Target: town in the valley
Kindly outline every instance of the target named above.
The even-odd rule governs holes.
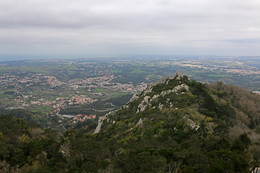
[[[0,62],[0,99],[1,97],[0,107],[10,110],[22,109],[37,112],[43,115],[57,116],[63,119],[69,118],[71,123],[83,122],[89,120],[95,120],[109,112],[118,108],[129,101],[133,93],[140,93],[146,88],[148,84],[156,81],[168,76],[174,75],[178,70],[193,79],[207,83],[211,83],[221,81],[225,83],[234,84],[252,91],[254,94],[260,94],[260,63],[257,57],[251,61],[245,58],[204,58],[197,57],[193,59],[168,58],[158,61],[157,57],[147,60],[131,59],[109,61],[67,60],[60,61],[52,60],[44,60],[8,62]]]

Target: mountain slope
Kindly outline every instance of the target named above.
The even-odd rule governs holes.
[[[259,125],[260,112],[259,110],[260,100],[259,96],[254,95],[244,90],[231,86],[227,86],[220,82],[216,84],[208,85],[197,82],[179,74],[173,78],[164,80],[150,87],[138,96],[134,96],[129,103],[119,110],[115,112],[108,114],[103,122],[101,130],[96,138],[108,139],[113,142],[117,149],[113,153],[117,159],[114,163],[118,169],[124,172],[134,172],[142,167],[143,172],[148,171],[157,172],[176,169],[188,172],[247,172],[251,166],[252,156],[250,149],[258,150],[260,136],[255,132]],[[149,160],[143,164],[144,157]]]

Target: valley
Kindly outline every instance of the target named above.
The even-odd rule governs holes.
[[[107,113],[114,110],[127,103],[134,93],[141,93],[149,84],[157,81],[166,76],[172,76],[178,71],[188,76],[193,79],[206,83],[214,83],[220,81],[229,84],[237,85],[258,94],[260,89],[260,60],[256,57],[212,57],[208,58],[202,57],[177,58],[171,57],[166,57],[158,58],[157,57],[142,60],[138,58],[126,58],[121,60],[114,58],[101,60],[97,59],[93,60],[89,59],[55,60],[38,60],[6,61],[0,62],[0,105],[3,109],[16,111],[20,109],[32,112],[37,115],[34,122],[39,124],[46,128],[54,128],[62,124],[66,128],[74,128],[83,123],[90,120],[97,123],[98,117],[103,116]],[[85,117],[92,115],[96,118],[75,118],[81,114]],[[49,123],[41,124],[41,117],[48,119]]]

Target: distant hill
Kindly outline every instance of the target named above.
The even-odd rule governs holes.
[[[69,130],[62,136],[52,132],[35,128],[20,119],[11,119],[5,116],[1,119],[7,119],[4,124],[10,124],[9,127],[0,128],[0,148],[9,148],[8,152],[4,149],[0,150],[0,170],[28,172],[116,172],[120,173],[145,172],[165,172],[169,173],[190,172],[206,173],[211,172],[221,173],[232,172],[247,172],[256,170],[260,165],[260,96],[240,88],[230,85],[226,85],[221,82],[214,84],[202,84],[178,73],[177,75],[160,81],[150,86],[139,95],[135,94],[129,102],[118,110],[107,114],[104,119],[99,121],[99,127],[92,136],[81,130],[77,131]],[[10,132],[14,138],[9,138]],[[16,130],[20,128],[24,130]]]

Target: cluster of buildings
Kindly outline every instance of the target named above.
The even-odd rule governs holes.
[[[56,77],[52,76],[44,76],[47,80],[48,84],[52,87],[55,87],[60,86],[64,84],[65,83],[58,80],[57,79]]]
[[[73,119],[73,123],[76,123],[80,121],[81,122],[86,121],[84,120],[95,119],[98,117],[95,115],[85,115],[80,114],[76,115]]]
[[[49,85],[52,87],[61,86],[59,85],[65,84],[55,78],[57,77],[45,75],[40,73],[34,74],[24,74],[20,72],[19,71],[16,75],[12,74],[7,74],[3,75],[0,77],[0,81],[1,87],[8,89],[8,87],[14,87],[14,89],[21,90],[25,89],[27,87],[40,85],[43,86]]]
[[[245,75],[252,75],[252,74],[256,75],[260,75],[260,71],[255,70],[241,69],[227,69],[226,71],[231,73],[235,73]]]
[[[32,106],[51,106],[54,110],[52,111],[57,113],[59,112],[61,108],[63,108],[68,105],[83,104],[88,103],[92,103],[96,101],[97,101],[97,99],[93,99],[88,97],[84,95],[76,95],[69,98],[70,97],[57,97],[56,100],[53,101],[42,99],[43,98],[36,100],[35,99],[36,98],[31,96],[33,95],[29,95],[23,96],[17,96],[14,100],[17,106],[18,105],[23,107]],[[24,100],[29,98],[30,99],[34,99],[28,102],[27,102]]]
[[[81,88],[90,92],[94,92],[97,94],[101,94],[105,92],[105,90],[112,90],[115,91],[122,90],[126,92],[136,92],[143,91],[147,87],[147,83],[142,83],[136,86],[132,84],[125,84],[112,82],[114,78],[115,80],[115,75],[102,75],[95,77],[91,77],[83,79],[75,79],[65,82],[59,81],[56,77],[51,75],[47,75],[40,73],[35,74],[35,73],[18,72],[16,73],[8,73],[0,75],[0,84],[2,89],[7,89],[12,88],[15,94],[13,98],[13,103],[9,106],[12,108],[18,107],[23,108],[30,106],[48,106],[52,108],[54,113],[59,113],[65,106],[72,105],[92,103],[98,100],[91,98],[86,95],[80,95]],[[54,100],[49,100],[49,98],[45,96],[42,98],[41,93],[44,89],[44,92],[51,92],[55,89],[53,88],[61,86],[64,91],[73,90],[76,95],[65,97],[58,97]],[[79,122],[83,119],[91,119],[88,115],[83,117],[79,118]],[[104,91],[98,91],[97,88],[104,88]],[[77,119],[80,116],[76,116]]]
[[[0,75],[0,85],[2,89],[8,89],[12,88],[15,94],[14,93],[13,99],[10,103],[10,108],[25,108],[31,106],[48,106],[53,109],[53,113],[59,114],[60,110],[69,105],[73,105],[91,103],[97,101],[97,99],[91,98],[86,95],[81,95],[80,91],[83,87],[83,90],[96,93],[101,95],[107,90],[113,91],[117,91],[119,90],[127,92],[138,92],[142,91],[147,87],[147,83],[142,83],[136,86],[132,84],[126,84],[113,82],[115,76],[110,74],[106,75],[101,75],[96,77],[92,77],[81,79],[74,79],[67,82],[59,81],[55,76],[39,73],[35,73],[17,72],[15,73],[8,73]],[[50,100],[45,94],[43,98],[41,92],[48,92],[52,93],[55,87],[60,87],[58,86],[62,86],[60,93],[68,91],[74,91],[72,96],[64,97],[57,97],[53,100]],[[89,116],[85,115],[84,117],[78,116],[74,117],[79,121],[90,119],[95,119],[94,115]],[[100,92],[97,88],[101,88]],[[102,88],[106,90],[103,91],[102,92]]]
[[[144,90],[147,86],[147,84],[146,83],[142,83],[139,85],[135,86],[132,84],[113,83],[112,80],[116,77],[113,75],[103,75],[105,76],[93,77],[82,80],[76,80],[78,79],[71,80],[68,82],[69,84],[68,86],[76,90],[82,88],[88,88],[88,91],[94,91],[94,89],[99,87],[104,88],[110,90],[119,91],[117,90],[122,90],[130,92],[139,92]]]
[[[182,66],[184,67],[197,68],[209,70],[214,71],[216,70],[221,71],[225,71],[225,72],[238,74],[245,75],[259,75],[260,73],[260,71],[256,68],[251,66],[247,66],[242,63],[243,62],[235,61],[223,61],[223,63],[217,65],[209,62],[205,62],[203,63],[200,61],[190,60],[188,61],[181,61],[173,62],[174,65]]]
[[[30,104],[29,102],[28,106],[35,105],[48,106],[52,106],[53,109],[54,107],[54,112],[59,112],[61,108],[62,108],[68,105],[82,104],[89,103],[94,103],[92,102],[97,101],[97,99],[93,99],[88,97],[84,95],[79,95],[81,96],[75,95],[77,96],[72,96],[71,98],[63,97],[57,97],[55,101],[50,101],[41,99],[36,101],[30,101]]]
[[[25,90],[27,91],[30,90],[30,87],[45,86],[47,86],[47,89],[51,90],[56,87],[61,86],[65,87],[67,86],[74,90],[78,90],[81,88],[86,88],[86,90],[91,92],[96,90],[94,89],[99,87],[111,90],[122,90],[130,92],[139,92],[143,90],[147,87],[146,83],[142,83],[139,85],[135,86],[132,84],[115,83],[111,81],[116,78],[115,77],[114,75],[105,75],[96,77],[92,77],[83,79],[74,79],[67,82],[63,82],[58,80],[55,76],[45,75],[40,73],[38,74],[29,74],[24,76],[24,75],[19,76],[19,74],[15,75],[9,75],[7,74],[0,77],[0,85],[5,89],[12,87],[18,92],[22,95]],[[78,98],[76,100],[82,103],[85,100],[81,100]],[[41,104],[38,102],[34,102],[34,101],[30,104]],[[54,103],[45,103],[45,105],[49,105]]]
[[[252,91],[252,93],[259,95],[260,95],[260,91]]]
[[[105,76],[92,77],[81,80],[77,79],[70,80],[68,83],[68,86],[74,89],[84,88],[88,88],[88,91],[93,91],[91,90],[98,87],[102,87],[106,85],[109,85],[111,81],[115,78],[114,75],[103,75]]]

